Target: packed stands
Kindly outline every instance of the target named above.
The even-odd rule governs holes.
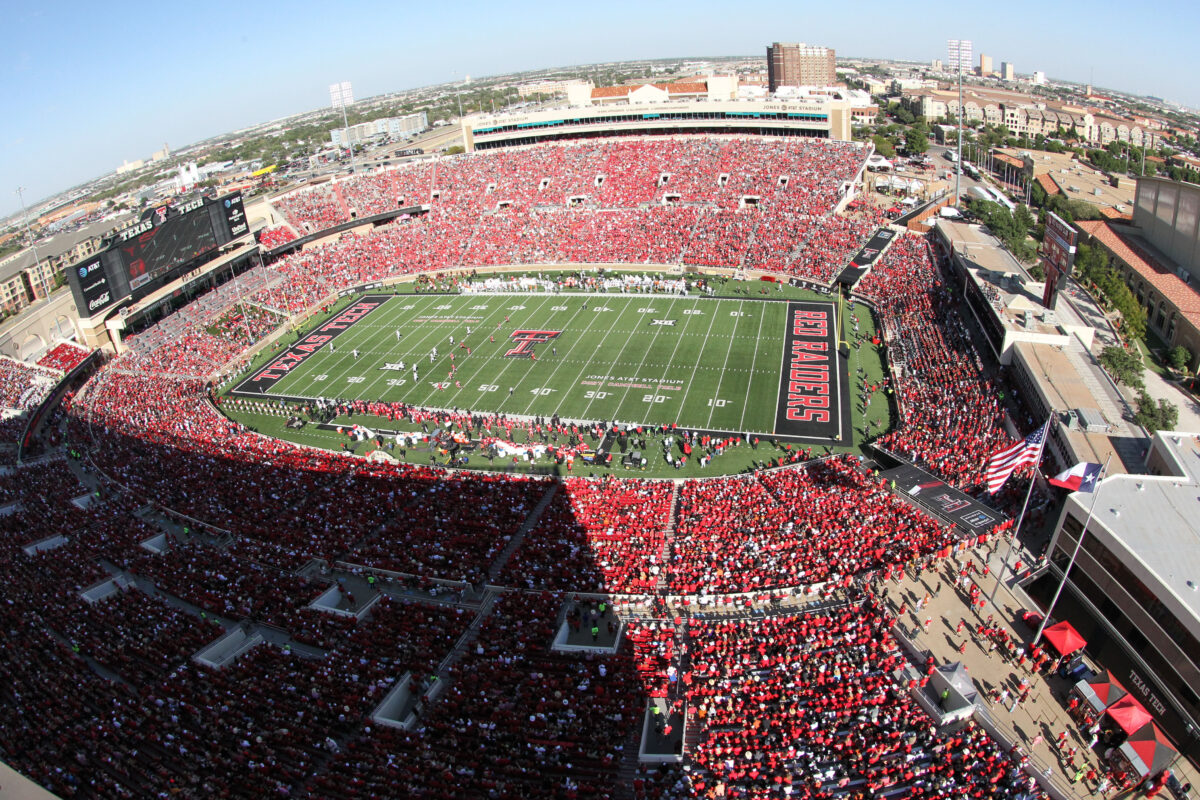
[[[679,263],[725,267],[758,266],[820,280],[830,281],[878,220],[877,213],[850,220],[832,215],[844,184],[860,169],[864,151],[851,144],[802,139],[781,141],[679,137],[596,141],[500,151],[418,164],[291,193],[274,203],[296,229],[312,232],[350,219],[418,203],[431,205],[425,224],[388,226],[365,251],[360,241],[331,255],[337,269],[325,291],[406,272],[515,263]],[[319,257],[296,255],[306,265],[299,271],[325,273]]]
[[[504,582],[511,585],[583,591],[646,592],[655,590],[662,566],[667,524],[671,514],[672,485],[666,482],[610,479],[595,481],[579,478],[568,478],[550,506],[542,513],[537,526],[526,534],[521,547],[505,567]]]
[[[26,364],[11,358],[0,356],[0,441],[14,441],[24,429],[30,412],[37,408],[47,398],[62,375],[60,370]]]
[[[669,771],[675,785],[661,785],[643,776],[635,786],[635,796],[664,798],[708,796],[772,798],[927,797],[1015,797],[1028,791],[1029,781],[1016,762],[975,726],[940,736],[894,675],[903,660],[888,631],[892,621],[869,601],[826,611],[720,621],[692,620],[685,630],[690,663],[681,695],[701,730],[688,771]]]
[[[780,797],[1013,797],[1027,782],[1014,763],[976,728],[940,736],[909,697],[888,615],[857,587],[865,577],[944,550],[953,533],[897,498],[854,457],[837,456],[782,470],[685,482],[570,478],[558,482],[373,461],[263,437],[224,417],[210,399],[208,378],[285,320],[351,286],[434,269],[505,263],[606,262],[767,266],[778,273],[830,280],[878,218],[842,218],[831,213],[863,154],[851,145],[816,141],[684,138],[597,140],[438,161],[320,186],[275,201],[297,231],[310,232],[402,204],[429,203],[431,213],[298,253],[239,277],[141,334],[68,404],[66,458],[0,473],[0,575],[11,589],[0,613],[11,638],[0,654],[0,758],[62,796],[567,798]],[[901,238],[859,286],[881,317],[889,349],[904,359],[895,381],[903,420],[882,444],[963,485],[971,485],[1000,434],[1001,409],[989,402],[984,368],[921,240]],[[684,765],[643,772],[627,787],[649,698],[691,709],[696,724]],[[622,622],[626,641],[610,656],[550,649],[563,621],[581,613],[612,636]],[[227,631],[265,632],[269,639],[215,670],[193,663],[192,654]],[[379,726],[369,715],[406,674],[413,683],[413,727]],[[43,370],[0,359],[0,396],[19,407]],[[374,602],[362,616],[316,610],[311,602],[332,587]],[[827,604],[815,609],[759,603],[756,598],[819,586]],[[737,595],[736,613],[716,617],[670,609],[722,595]],[[622,618],[587,593],[637,595],[642,609]],[[129,584],[92,603],[80,594],[116,576]],[[359,406],[356,411],[420,418],[410,408]],[[447,579],[465,586],[448,597],[428,589]],[[488,417],[488,432],[512,434],[510,420]],[[972,412],[980,419],[952,427],[943,415]],[[28,556],[23,547],[57,538],[55,549]],[[458,412],[438,422],[471,423]]]
[[[840,457],[811,462],[801,469],[689,482],[680,490],[680,515],[666,571],[666,583],[677,593],[758,591],[787,586],[820,584],[905,563],[910,557],[940,550],[952,541],[952,533],[891,494],[881,483],[864,474],[854,458]]]
[[[68,373],[86,359],[91,350],[71,342],[61,342],[36,361],[37,365],[63,373]]]
[[[295,240],[297,237],[293,229],[287,225],[278,225],[261,231],[258,237],[259,242],[263,248],[270,250],[281,246]]]
[[[979,488],[988,456],[1009,442],[1002,424],[1005,416],[1000,393],[988,376],[953,292],[945,285],[923,237],[901,236],[858,284],[857,291],[872,302],[880,319],[893,373],[902,423],[876,443],[918,464],[959,488]]]

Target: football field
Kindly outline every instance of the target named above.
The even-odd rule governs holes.
[[[849,437],[844,361],[837,357],[836,304],[828,300],[790,301],[637,294],[513,294],[435,295],[363,295],[300,338],[294,346],[247,375],[233,391],[242,397],[357,399],[478,412],[657,425],[677,424],[682,428],[840,441]]]

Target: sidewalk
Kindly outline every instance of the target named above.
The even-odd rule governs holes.
[[[1097,798],[1096,782],[1072,781],[1081,765],[1085,773],[1092,766],[1102,775],[1098,754],[1087,747],[1087,736],[1066,710],[1066,695],[1074,683],[1052,674],[1046,676],[1032,671],[1029,659],[1022,666],[1003,657],[999,649],[990,652],[990,640],[978,634],[980,622],[1002,627],[1026,650],[1034,633],[1019,620],[1022,610],[1039,610],[1019,589],[995,583],[1009,544],[1001,540],[993,551],[979,547],[960,555],[962,565],[971,557],[977,566],[990,565],[989,576],[973,575],[985,599],[995,590],[995,604],[976,610],[953,585],[960,566],[951,558],[940,562],[936,572],[925,572],[915,579],[905,576],[887,583],[887,600],[894,613],[904,603],[907,610],[897,623],[912,635],[913,644],[931,653],[938,664],[961,661],[980,690],[980,701],[994,725],[1012,740],[1018,742],[1038,774],[1048,777],[1055,788],[1068,798]],[[1184,782],[1200,785],[1200,775],[1193,764],[1181,759],[1171,771]],[[1076,748],[1075,767],[1068,767],[1065,752],[1060,752],[1054,742],[1064,730],[1068,735],[1066,748]],[[1033,563],[1035,556],[1019,545],[1013,549],[1012,562]],[[1024,678],[1031,688],[1028,699],[1009,710]],[[1114,789],[1102,796],[1123,799],[1144,796],[1139,790],[1119,792]],[[993,700],[994,694],[1007,688],[1009,701],[1003,706]],[[928,593],[930,600],[925,607],[917,611],[916,606]],[[960,621],[965,621],[961,634],[957,630]],[[1012,582],[1011,570],[1006,581]]]
[[[1105,347],[1119,345],[1120,341],[1109,320],[1092,296],[1085,291],[1076,280],[1070,278],[1064,291],[1064,298],[1081,318],[1096,329],[1096,335],[1090,350],[1096,357]],[[1154,399],[1165,399],[1179,407],[1179,429],[1186,431],[1200,431],[1200,405],[1187,394],[1152,370],[1148,368],[1144,374],[1147,393]],[[1122,390],[1131,404],[1136,397],[1135,393]]]

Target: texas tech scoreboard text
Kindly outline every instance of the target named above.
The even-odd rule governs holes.
[[[216,199],[198,197],[175,205],[161,205],[145,211],[139,222],[118,232],[103,252],[68,269],[68,277],[80,316],[89,317],[102,312],[123,299],[143,297],[209,256],[221,246],[248,233],[249,229],[240,192]]]

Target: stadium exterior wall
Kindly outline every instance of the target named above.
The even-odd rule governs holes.
[[[467,150],[574,136],[622,133],[752,133],[768,132],[774,135],[799,135],[850,141],[852,112],[849,101],[821,97],[792,101],[686,101],[587,107],[557,107],[521,114],[479,115],[462,119],[463,139]]]

